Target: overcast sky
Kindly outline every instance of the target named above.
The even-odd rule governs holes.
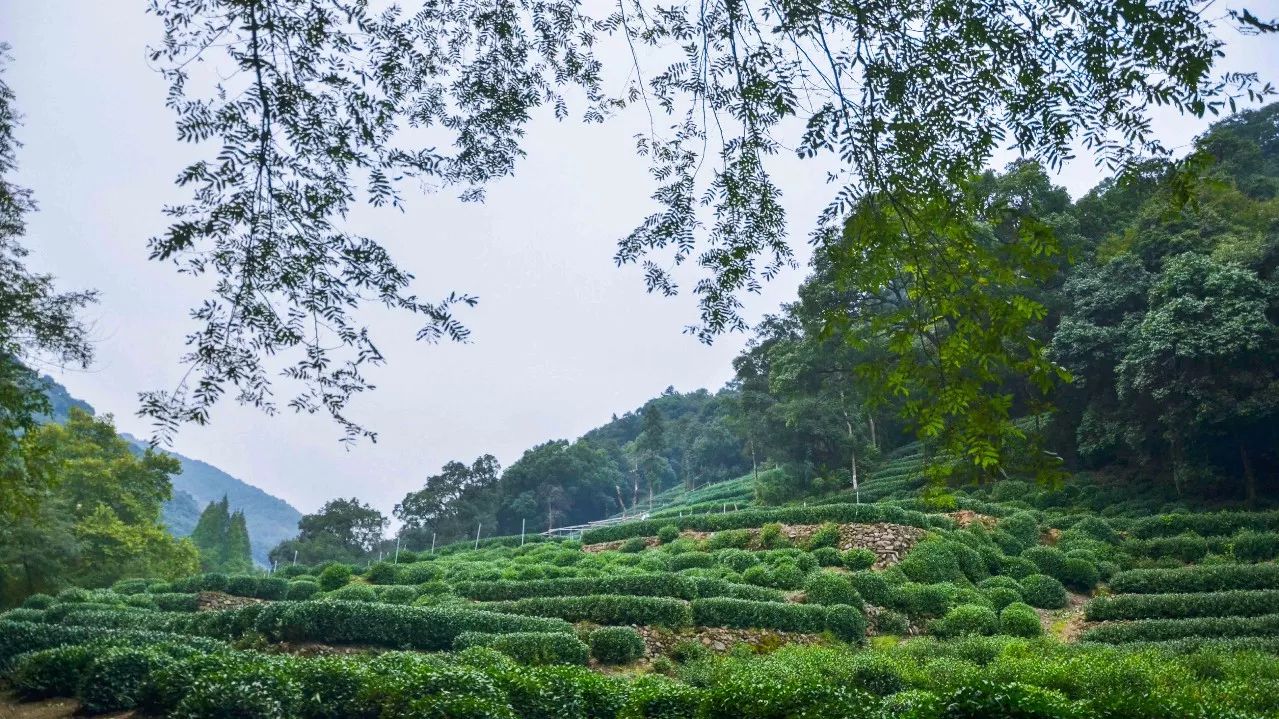
[[[526,158],[513,177],[491,186],[487,203],[463,205],[447,193],[411,197],[407,211],[360,211],[357,230],[386,243],[402,266],[417,274],[416,293],[428,299],[456,290],[478,295],[481,304],[461,315],[474,334],[466,346],[414,343],[415,320],[383,313],[367,315],[388,364],[369,373],[380,389],[357,399],[351,414],[380,433],[380,441],[346,450],[338,444],[339,430],[325,416],[266,415],[224,403],[210,427],[184,427],[174,449],[217,466],[310,512],[331,497],[357,495],[385,511],[447,461],[494,453],[505,466],[536,442],[576,436],[673,385],[678,389],[719,388],[731,377],[731,360],[747,339],[736,334],[707,347],[680,331],[697,317],[694,299],[647,296],[638,269],[613,267],[614,243],[652,209],[646,166],[634,156],[628,122],[588,127],[541,118],[529,127]],[[36,268],[56,274],[63,288],[98,288],[103,302],[91,310],[98,360],[89,372],[51,372],[75,395],[114,415],[120,430],[148,437],[148,423],[134,416],[139,390],[171,389],[181,376],[182,337],[191,329],[187,311],[200,297],[200,284],[146,258],[145,240],[165,229],[162,204],[184,199],[172,179],[199,151],[176,141],[172,116],[164,107],[166,84],[146,63],[144,48],[161,33],[144,0],[0,0],[0,42],[11,43],[14,60],[5,72],[25,119],[18,182],[33,189],[41,210],[30,219],[27,242]],[[780,170],[800,262],[808,260],[804,236],[829,193],[819,166],[788,160]],[[1274,42],[1230,34],[1226,67],[1274,74]],[[793,298],[804,269],[785,274],[745,302],[752,321]],[[1167,145],[1184,145],[1207,124],[1164,113],[1155,125]],[[1086,160],[1067,167],[1058,180],[1077,197],[1102,177]],[[1275,16],[1279,0],[1246,3],[1261,16]]]

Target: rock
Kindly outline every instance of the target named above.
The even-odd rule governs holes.
[[[710,645],[713,650],[723,652],[721,651],[726,651],[727,647],[723,642],[719,641],[713,641]]]

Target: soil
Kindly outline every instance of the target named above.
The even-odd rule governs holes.
[[[1064,609],[1054,610],[1037,609],[1044,630],[1047,635],[1054,636],[1064,642],[1075,642],[1089,625],[1084,618],[1084,606],[1089,598],[1085,595],[1069,592],[1067,605]]]
[[[80,707],[80,703],[73,699],[51,699],[32,702],[20,702],[13,693],[7,691],[0,694],[0,719],[69,719],[75,716]],[[133,711],[98,715],[97,719],[130,719],[136,716]]]

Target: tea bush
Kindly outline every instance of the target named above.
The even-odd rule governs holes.
[[[14,659],[15,666],[11,678],[12,685],[20,697],[27,700],[74,696],[81,678],[94,658],[95,650],[83,645],[70,645],[35,651],[20,655]]]
[[[1279,564],[1257,564],[1253,565],[1228,565],[1198,566],[1170,569],[1135,569],[1118,572],[1111,580],[1110,585],[1114,592],[1152,594],[1198,592],[1209,592],[1233,590],[1279,589]]]
[[[1089,621],[1159,618],[1177,618],[1231,616],[1257,616],[1279,612],[1279,590],[1236,590],[1223,592],[1199,593],[1114,595],[1092,599],[1085,607],[1086,617]]]
[[[353,573],[349,566],[342,564],[331,564],[324,569],[319,575],[318,580],[320,587],[323,591],[331,591],[339,589],[349,583]]]
[[[983,635],[993,635],[999,630],[999,618],[995,611],[988,607],[970,604],[964,604],[951,609],[943,618],[933,621],[930,625],[930,631],[934,634],[941,637],[956,637],[970,634]]]
[[[1045,609],[1057,609],[1065,607],[1067,602],[1067,593],[1065,587],[1057,580],[1050,576],[1039,574],[1029,576],[1021,580],[1022,593],[1025,602],[1033,607]]]
[[[687,602],[673,598],[615,595],[588,595],[590,596],[536,597],[486,605],[498,611],[547,617],[556,617],[573,622],[588,621],[600,624],[649,624],[676,627],[688,626],[692,621],[692,613]]]
[[[560,632],[517,632],[505,634],[495,634],[476,632],[463,632],[454,639],[453,649],[460,650],[478,646],[492,648],[525,664],[536,665],[561,663],[574,664],[586,664],[588,660],[588,646],[573,635]]]
[[[1033,638],[1043,634],[1043,628],[1038,615],[1030,605],[1019,602],[1015,602],[1003,608],[999,614],[999,628],[1000,632],[1011,636]]]
[[[589,637],[590,655],[603,664],[626,664],[636,660],[645,654],[645,643],[636,630],[625,627],[605,627],[593,631]]]
[[[823,572],[814,573],[804,585],[806,599],[808,603],[828,605],[841,604],[854,606],[859,608],[863,607],[863,600],[854,587],[852,581],[845,575],[833,572]]]

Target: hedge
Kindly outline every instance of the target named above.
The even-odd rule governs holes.
[[[1212,638],[1251,637],[1265,637],[1279,633],[1279,613],[1252,617],[1209,617],[1178,619],[1151,619],[1110,623],[1104,623],[1085,632],[1080,639],[1103,643],[1122,643],[1140,641],[1163,641],[1197,637]]]
[[[1257,564],[1253,565],[1211,565],[1166,569],[1136,569],[1119,572],[1110,580],[1110,588],[1117,593],[1163,594],[1169,593],[1212,592],[1235,590],[1279,589],[1279,564]]]
[[[453,591],[460,596],[479,601],[500,601],[521,599],[531,597],[552,597],[606,594],[673,597],[683,599],[693,599],[717,596],[725,596],[762,601],[785,601],[785,595],[781,591],[709,578],[657,573],[597,577],[570,577],[555,579],[525,581],[457,582]]]
[[[488,647],[501,652],[523,663],[532,665],[555,664],[587,664],[589,657],[588,646],[573,635],[561,632],[517,632],[502,634],[475,632],[463,632],[454,639],[452,648],[458,651],[477,646]]]
[[[279,641],[310,641],[334,644],[361,644],[432,651],[450,649],[457,635],[467,631],[491,633],[534,632],[572,632],[572,627],[561,620],[536,617],[518,616],[453,607],[423,607],[388,604],[322,600],[302,602],[277,602],[261,608],[253,627],[269,639]]]
[[[582,534],[582,543],[596,543],[622,540],[634,537],[655,536],[664,526],[673,525],[681,530],[712,531],[760,527],[770,523],[799,524],[819,524],[824,522],[855,523],[889,522],[924,528],[953,528],[954,524],[948,517],[907,510],[890,505],[868,504],[839,504],[835,505],[796,506],[771,509],[750,509],[730,513],[686,516],[674,519],[669,518],[635,521],[589,530]]]
[[[163,643],[179,643],[196,650],[212,652],[225,647],[223,643],[204,638],[184,636],[179,634],[149,631],[116,630],[93,627],[70,626],[6,621],[0,620],[0,671],[5,670],[17,655],[27,652],[74,644],[82,644],[99,640],[109,641],[115,644],[130,646],[147,646]]]
[[[173,612],[195,612],[198,605],[198,594],[190,593],[161,593],[148,595],[158,609]]]
[[[841,638],[850,641],[859,641],[864,638],[866,626],[865,617],[857,608],[845,605],[815,605],[783,604],[724,598],[711,598],[692,601],[693,622],[699,626],[771,629],[785,631],[813,633],[831,631]]]
[[[1266,532],[1279,532],[1279,511],[1257,512],[1223,511],[1224,512],[1167,514],[1144,518],[1133,523],[1129,530],[1131,536],[1142,539],[1171,536],[1187,533],[1192,533],[1204,536],[1221,536],[1233,534],[1240,530],[1250,530]]]
[[[558,618],[574,622],[585,621],[609,625],[629,624],[660,625],[671,627],[683,627],[692,624],[692,615],[688,602],[675,598],[619,595],[588,595],[584,596],[534,597],[505,602],[496,602],[482,606],[498,611],[522,615],[532,615]]]
[[[943,618],[933,621],[930,625],[930,632],[941,637],[955,637],[972,634],[979,635],[993,635],[999,630],[999,617],[993,609],[985,606],[970,604],[964,604],[952,608]]]
[[[67,645],[22,654],[15,658],[11,681],[18,695],[25,700],[36,700],[48,698],[74,696],[81,677],[94,657],[95,651],[83,645]]]
[[[1085,607],[1086,618],[1090,621],[1121,620],[1132,619],[1243,616],[1257,616],[1279,612],[1279,590],[1237,590],[1222,592],[1200,593],[1141,594],[1117,595],[1092,599]]]

